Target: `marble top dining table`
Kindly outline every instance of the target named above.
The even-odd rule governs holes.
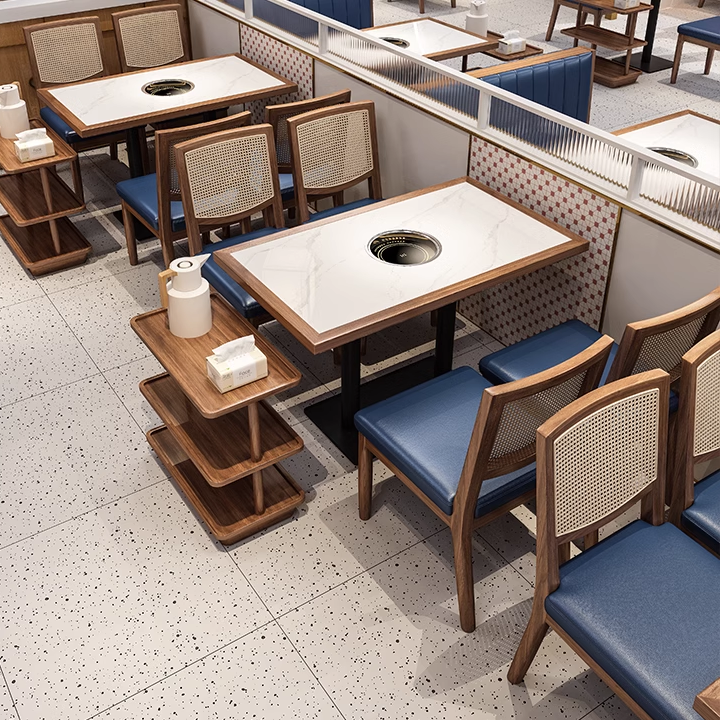
[[[38,94],[44,104],[51,108],[83,138],[140,127],[150,122],[158,122],[199,113],[205,113],[243,103],[297,91],[297,84],[238,54],[227,55],[167,65],[152,69],[96,78],[71,84],[40,88]],[[189,81],[194,86],[187,93],[173,95],[152,95],[142,90],[148,83],[167,79]]]

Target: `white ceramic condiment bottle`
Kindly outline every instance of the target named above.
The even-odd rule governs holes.
[[[486,0],[471,0],[470,4],[471,8],[466,17],[466,29],[483,37],[487,37],[488,27],[488,23],[487,4]]]
[[[179,258],[171,262],[169,269],[158,274],[159,286],[162,306],[167,308],[170,332],[179,337],[192,338],[201,336],[209,332],[212,326],[212,316],[209,284],[201,275],[201,269],[211,254],[205,254],[192,257]]]
[[[26,131],[30,129],[28,115],[25,101],[20,100],[19,89],[15,84],[0,85],[0,134],[1,138],[16,140],[17,133]]]

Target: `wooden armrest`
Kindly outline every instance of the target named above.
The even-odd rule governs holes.
[[[720,720],[720,678],[708,687],[697,695],[693,704],[693,709],[705,720]]]
[[[543,64],[551,61],[584,54],[594,51],[586,47],[577,47],[550,53],[533,56],[519,60],[507,62],[502,64],[470,71],[466,74],[476,78],[481,78],[498,74],[531,66]]]

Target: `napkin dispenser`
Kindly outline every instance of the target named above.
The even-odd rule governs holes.
[[[231,341],[212,350],[214,354],[206,358],[207,375],[220,392],[224,393],[268,376],[267,358],[255,345],[255,337],[251,335]]]
[[[613,4],[615,8],[623,10],[631,9],[640,6],[640,0],[614,0]]]
[[[18,85],[13,84],[0,85],[0,137],[13,140],[17,137],[18,133],[29,130],[30,128],[26,104],[20,97]]]
[[[512,30],[505,33],[502,38],[498,41],[497,53],[505,55],[509,55],[521,52],[526,49],[526,40],[520,37],[518,30]]]
[[[53,156],[55,153],[54,143],[50,137],[48,137],[46,128],[37,128],[17,133],[17,138],[14,142],[16,156],[22,162],[29,162]]]

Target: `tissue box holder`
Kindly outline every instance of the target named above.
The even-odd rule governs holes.
[[[526,48],[526,40],[522,38],[513,37],[515,38],[503,38],[498,41],[497,53],[505,55],[511,55],[516,53],[523,52]]]
[[[207,375],[221,394],[268,376],[267,358],[257,347],[240,358],[229,360],[222,360],[217,355],[208,356],[206,359]]]
[[[53,156],[55,153],[54,143],[44,130],[35,129],[18,134],[19,139],[14,141],[15,151],[17,157],[20,162],[29,162]]]
[[[615,8],[623,10],[631,9],[640,6],[640,0],[614,0],[613,4]]]

